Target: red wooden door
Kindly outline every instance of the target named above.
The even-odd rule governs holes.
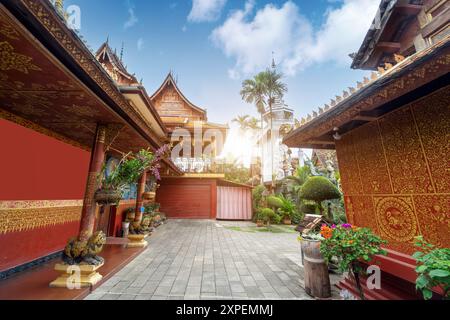
[[[165,213],[170,218],[180,218],[203,219],[207,219],[211,218],[211,185],[182,185],[169,184],[167,185],[162,185],[157,191],[157,200],[161,205],[161,212]]]

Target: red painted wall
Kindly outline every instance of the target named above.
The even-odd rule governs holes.
[[[0,271],[4,271],[17,266],[30,262],[39,258],[59,251],[63,249],[68,239],[76,235],[79,228],[79,222],[71,222],[73,223],[62,224],[54,226],[48,226],[31,230],[18,232],[14,232],[0,235]]]
[[[6,120],[0,119],[0,149],[2,153],[0,160],[0,200],[67,200],[82,199],[84,195],[90,158],[90,153],[39,133],[27,128],[22,127]]]
[[[2,151],[0,159],[0,201],[5,200],[77,200],[83,198],[86,185],[90,153],[34,131],[5,120],[0,119],[0,147]],[[68,239],[78,233],[79,221],[41,228],[33,228],[25,231],[0,234],[0,271],[20,265],[63,249]]]

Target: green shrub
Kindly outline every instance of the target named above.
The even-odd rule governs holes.
[[[291,218],[296,209],[295,203],[291,200],[287,198],[282,195],[281,194],[278,198],[282,203],[281,207],[278,208],[278,213],[284,218]]]
[[[263,195],[266,190],[266,189],[264,185],[259,185],[252,190],[252,195],[253,209],[256,214],[257,210],[263,206],[264,206],[264,202],[265,198]]]
[[[267,197],[267,205],[271,207],[277,208],[277,209],[282,207],[283,205],[283,200],[276,196],[271,196]]]
[[[294,224],[298,224],[304,220],[305,214],[301,212],[296,210],[297,211],[294,211],[291,217],[291,219]]]
[[[424,240],[425,239],[421,236],[415,238],[415,244],[421,251],[416,252],[413,256],[417,261],[417,266],[416,271],[418,275],[416,282],[416,288],[421,291],[425,300],[430,300],[433,296],[433,288],[438,287],[442,290],[444,299],[450,299],[450,248],[438,248]]]
[[[325,215],[323,207],[322,202],[326,200],[339,199],[341,198],[341,194],[337,187],[328,179],[322,176],[315,176],[309,178],[302,187],[300,191],[300,198],[304,200],[310,200],[316,202],[319,209],[322,215]],[[329,219],[332,217],[328,217]]]
[[[299,211],[304,214],[316,214],[317,212],[317,205],[313,202],[312,202],[305,200],[306,201],[302,201],[300,205]]]

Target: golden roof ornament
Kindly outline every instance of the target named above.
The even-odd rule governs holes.
[[[370,83],[370,80],[366,77],[364,77],[363,81],[364,85],[366,85]]]
[[[357,90],[353,87],[349,87],[350,94],[354,94]]]
[[[331,102],[331,107],[337,106],[336,105],[336,101],[332,99]]]
[[[395,59],[396,63],[399,63],[403,61],[404,59],[405,61],[405,57],[399,54],[395,54],[394,52],[394,61]]]
[[[381,67],[378,67],[378,71],[380,75],[383,75],[385,73],[385,69]]]
[[[316,111],[313,111],[313,118],[319,117],[318,116],[318,115]]]
[[[343,91],[343,97],[344,99],[349,97],[350,96],[348,92],[347,91]]]
[[[378,74],[376,72],[372,72],[371,74],[371,78],[373,82],[374,81],[378,79]]]
[[[312,117],[309,113],[307,116],[307,121],[311,121],[312,119]]]
[[[331,107],[327,104],[325,104],[324,109],[326,111],[328,111],[330,108]]]
[[[336,96],[336,100],[338,103],[342,101],[342,97],[340,96]]]
[[[64,14],[64,0],[55,0],[54,4],[57,12],[62,15]]]
[[[324,113],[324,109],[320,107],[319,108],[319,114],[323,114]]]
[[[357,83],[357,87],[358,89],[362,89],[364,85],[363,84],[363,83],[358,81]]]
[[[387,70],[391,70],[389,69],[393,68],[393,64],[389,63],[385,63],[385,69]]]
[[[301,125],[304,125],[307,121],[303,116],[301,120]]]

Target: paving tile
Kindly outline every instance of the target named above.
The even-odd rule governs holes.
[[[170,220],[165,224],[157,229],[151,238],[151,245],[138,257],[89,295],[85,300],[114,300],[119,299],[160,300],[173,299],[177,300],[222,299],[311,299],[304,292],[303,268],[299,264],[301,257],[296,234],[272,234],[243,232],[227,229],[222,226],[246,226],[249,222],[222,222],[206,220]],[[332,294],[338,295],[337,289]]]

